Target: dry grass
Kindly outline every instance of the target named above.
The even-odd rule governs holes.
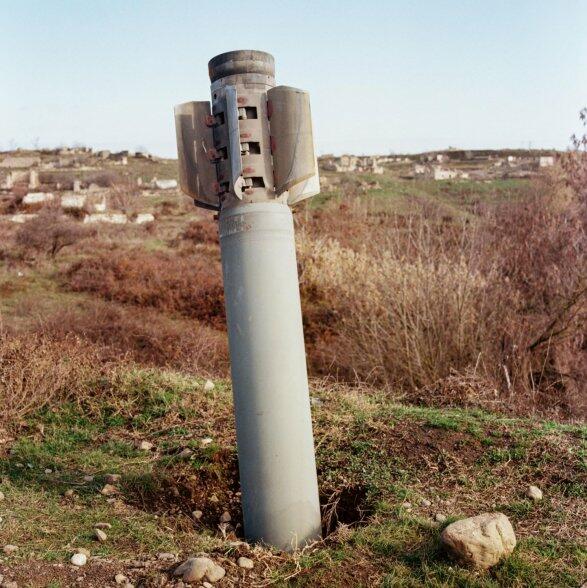
[[[73,264],[63,275],[68,288],[77,292],[91,292],[105,299],[143,307],[151,307],[197,319],[215,327],[224,327],[224,301],[219,262],[213,263],[201,257],[182,257],[164,252],[147,252],[139,250],[121,252],[102,253],[94,257],[83,259]]]
[[[225,376],[228,372],[228,351],[226,335],[196,321],[181,319],[172,320],[154,309],[127,307],[102,300],[88,300],[78,304],[36,312],[32,309],[28,328],[55,339],[63,340],[72,334],[100,346],[103,353],[114,361],[124,357],[138,364],[171,368],[202,376]]]
[[[577,416],[584,414],[587,357],[585,353],[586,315],[584,205],[558,172],[536,182],[516,201],[485,207],[474,221],[446,221],[439,210],[408,216],[397,216],[374,210],[369,200],[328,207],[304,222],[299,245],[302,295],[311,366],[320,373],[347,381],[370,381],[419,399],[421,389],[443,388],[442,378],[470,378],[485,382],[485,396],[494,399],[496,389],[501,403],[522,412],[537,410]]]
[[[23,418],[32,412],[50,404],[64,400],[84,391],[88,380],[98,369],[97,356],[93,350],[78,339],[70,336],[58,342],[35,334],[17,335],[0,332],[0,401],[2,408],[0,415],[0,427],[7,428],[17,426]]]

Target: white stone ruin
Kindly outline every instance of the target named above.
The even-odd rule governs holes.
[[[22,203],[25,205],[43,204],[54,200],[54,193],[35,192],[31,192],[24,196]]]

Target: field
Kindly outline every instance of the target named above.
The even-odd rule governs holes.
[[[15,544],[19,550],[0,560],[0,573],[24,586],[114,586],[114,575],[122,573],[136,586],[180,586],[169,572],[188,555],[205,553],[227,570],[219,585],[262,586],[580,586],[587,577],[587,469],[585,305],[585,193],[575,161],[530,180],[455,181],[405,180],[390,167],[382,175],[327,173],[324,193],[296,208],[298,258],[325,540],[291,556],[243,543],[218,237],[212,213],[196,209],[176,191],[133,191],[133,209],[154,214],[156,221],[148,225],[87,226],[47,208],[23,225],[0,220],[0,432],[0,545]],[[519,542],[512,556],[484,574],[458,566],[439,548],[439,533],[457,518],[497,510],[508,515]],[[172,177],[174,162],[131,164],[125,173],[133,179],[147,174]],[[81,546],[92,553],[87,566],[77,569],[68,564],[73,551]],[[536,503],[525,496],[529,485],[539,486],[545,498]],[[106,542],[95,541],[93,526],[108,522]],[[235,565],[240,555],[254,560],[252,571]],[[207,378],[216,384],[212,390],[203,389]]]

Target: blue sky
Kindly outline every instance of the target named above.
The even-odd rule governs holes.
[[[570,134],[578,128],[577,113],[587,102],[587,0],[387,0],[287,1],[111,0],[0,0],[0,147],[83,143],[96,147],[118,149],[144,147],[159,155],[175,155],[173,104],[210,97],[206,63],[213,55],[232,49],[261,49],[276,56],[277,82],[310,90],[318,152],[387,153],[449,147],[567,147]]]

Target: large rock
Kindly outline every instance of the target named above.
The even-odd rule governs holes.
[[[122,224],[126,224],[128,220],[126,215],[121,213],[97,213],[88,215],[84,219],[85,224],[101,223]]]
[[[173,179],[168,179],[162,180],[154,179],[154,184],[157,189],[164,190],[173,189],[177,188],[177,181]]]
[[[224,577],[225,573],[224,569],[209,558],[205,557],[197,557],[188,559],[175,569],[174,576],[181,576],[183,581],[188,582],[196,582],[206,578],[211,582],[216,582]]]
[[[475,568],[486,569],[496,564],[503,558],[511,554],[516,544],[516,540],[513,528],[508,518],[503,513],[485,513],[474,517],[460,520],[447,526],[441,534],[441,542],[452,557],[462,564]]]
[[[54,200],[54,194],[50,193],[36,192],[26,194],[21,202],[25,205],[41,204]]]

